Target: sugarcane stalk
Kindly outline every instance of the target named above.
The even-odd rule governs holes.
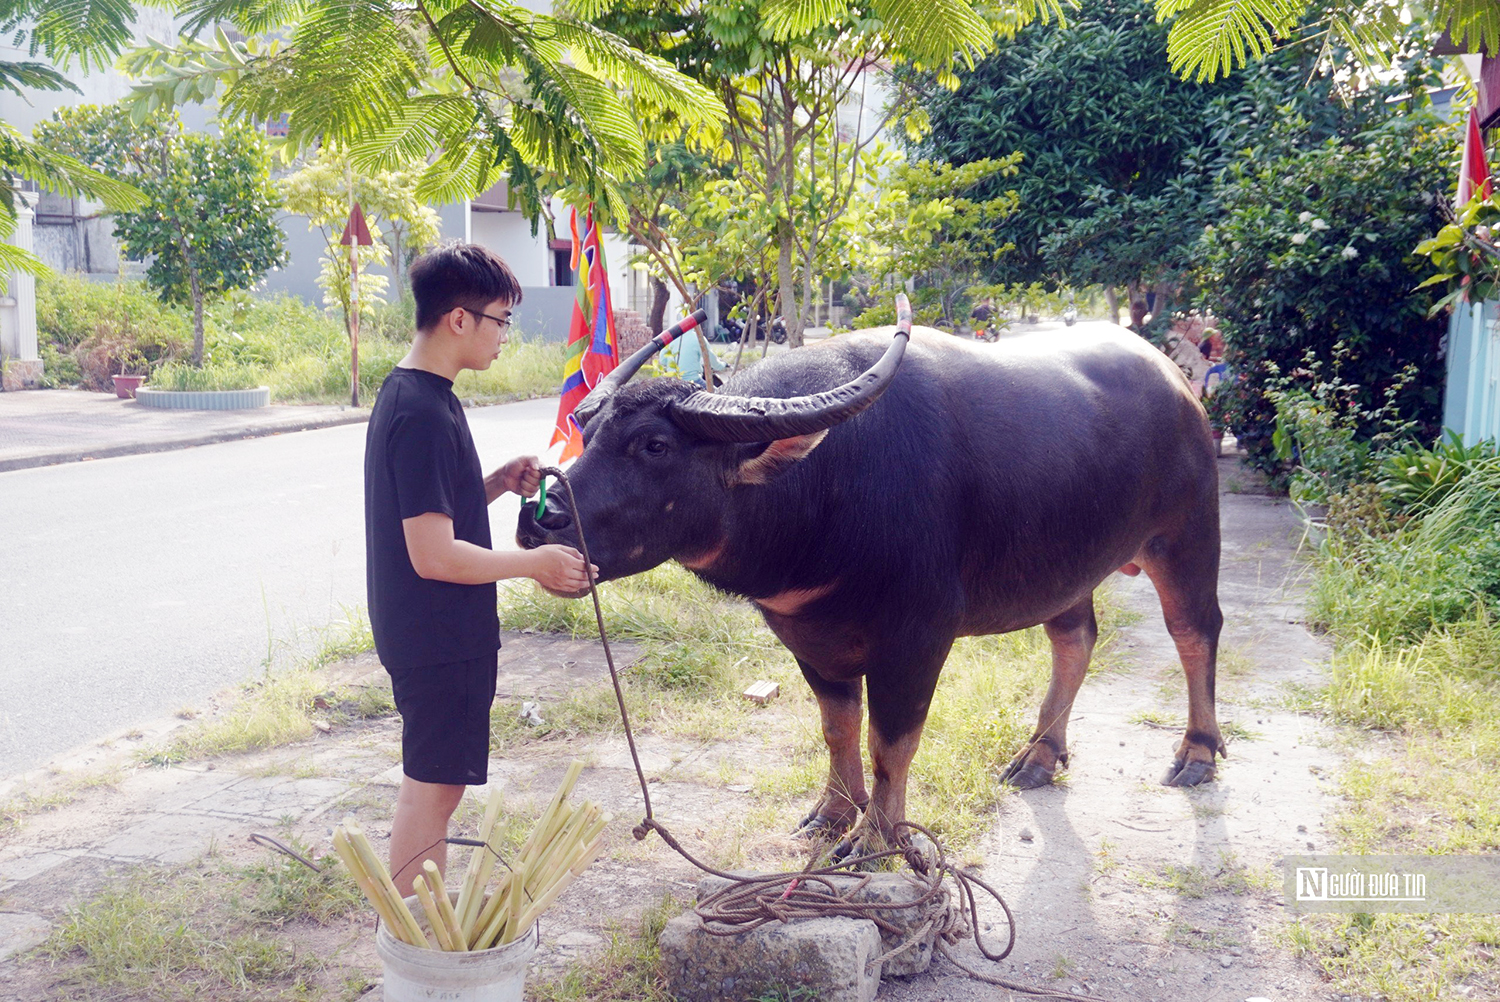
[[[470,949],[483,949],[494,940],[508,912],[505,907],[506,898],[513,883],[513,874],[507,870],[499,880],[495,889],[479,914],[469,935]]]
[[[491,856],[489,850],[489,843],[498,818],[502,799],[500,790],[497,785],[491,791],[482,825],[478,837],[486,845],[474,848],[463,882],[460,888],[456,911],[460,919],[460,926],[467,931],[473,925],[479,910],[484,888],[489,878]]]
[[[512,942],[520,932],[517,926],[521,916],[529,903],[526,888],[528,877],[528,869],[524,861],[517,869],[513,881],[512,892],[507,902],[507,915],[505,929],[499,941],[506,944]]]
[[[550,838],[564,803],[568,799],[584,765],[583,760],[575,759],[570,762],[562,780],[523,850],[523,859],[545,846],[546,840]]]
[[[387,869],[379,860],[360,827],[352,822],[346,822],[344,828],[350,844],[358,854],[367,871],[395,904],[396,917],[411,936],[407,941],[413,945],[426,945],[426,938],[395,886]]]
[[[438,906],[424,876],[420,874],[413,878],[412,891],[418,898],[428,919],[429,924],[440,948],[445,951],[452,952],[462,949],[453,940],[444,922]]]
[[[423,863],[423,871],[436,903],[438,911],[449,937],[453,941],[455,950],[467,950],[467,936],[460,925],[454,908],[443,882],[442,874],[434,861],[428,860]]]
[[[364,894],[367,900],[375,909],[381,920],[396,938],[411,945],[426,945],[425,940],[420,944],[410,943],[404,924],[398,920],[391,903],[375,880],[366,871],[360,858],[341,829],[336,828],[333,837],[333,844],[336,852]]]

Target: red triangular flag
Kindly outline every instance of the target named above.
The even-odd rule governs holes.
[[[1456,208],[1460,210],[1478,193],[1487,198],[1492,194],[1490,170],[1485,152],[1483,137],[1475,109],[1470,107],[1457,189]]]
[[[349,246],[352,237],[359,246],[370,246],[373,242],[366,223],[360,204],[355,202],[350,213],[340,240],[340,245]]]

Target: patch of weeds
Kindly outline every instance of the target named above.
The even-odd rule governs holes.
[[[633,932],[617,926],[610,930],[608,947],[600,957],[578,962],[559,978],[528,983],[527,996],[536,1002],[671,1002],[660,967],[659,938],[667,922],[685,909],[685,904],[669,893],[646,909]]]
[[[1264,736],[1261,732],[1255,731],[1236,721],[1220,721],[1221,736],[1227,741],[1256,741],[1263,740]]]
[[[1064,955],[1058,953],[1054,958],[1053,966],[1049,976],[1052,980],[1065,980],[1076,967],[1075,963]]]
[[[1289,923],[1281,938],[1297,955],[1312,957],[1335,991],[1399,1002],[1467,997],[1490,998],[1500,991],[1494,958],[1500,950],[1500,916],[1401,914],[1312,915]],[[1461,985],[1470,987],[1466,994],[1454,990]]]
[[[306,918],[323,924],[363,906],[364,900],[361,892],[336,855],[328,854],[314,861],[322,872],[315,872],[300,862],[278,853],[266,862],[237,870],[247,892],[246,907],[258,922],[278,928],[289,922]],[[289,847],[305,856],[310,852],[305,844],[289,836],[282,837]]]
[[[1114,854],[1117,847],[1109,838],[1102,838],[1097,853],[1098,860],[1095,867],[1099,874],[1103,875],[1111,873],[1120,867],[1120,862]]]
[[[392,690],[389,684],[354,686],[348,696],[334,705],[333,709],[346,719],[361,720],[379,719],[394,715],[396,711]]]
[[[22,827],[28,818],[42,812],[55,810],[73,801],[75,794],[70,790],[56,790],[50,792],[37,794],[23,793],[0,804],[0,835],[5,835]]]
[[[1181,730],[1185,725],[1184,718],[1156,709],[1149,709],[1136,712],[1128,718],[1128,723],[1161,729],[1174,730]]]
[[[1162,935],[1167,942],[1191,949],[1205,951],[1222,950],[1241,945],[1236,938],[1217,930],[1207,930],[1179,921],[1172,921]]]
[[[746,1002],[816,1002],[820,997],[819,993],[815,990],[805,986],[788,987],[782,986],[775,986],[763,990],[756,995],[748,997]]]
[[[316,963],[264,929],[248,927],[213,902],[218,901],[202,871],[141,871],[89,901],[69,909],[56,932],[37,951],[58,965],[61,985],[105,987],[112,997],[195,1000],[209,994],[216,999],[255,1000],[305,997]]]
[[[362,613],[357,612],[326,630],[323,646],[317,655],[286,671],[266,670],[262,677],[245,685],[227,712],[183,730],[163,744],[141,749],[136,756],[143,764],[164,767],[192,759],[281,746],[311,738],[319,731],[313,722],[318,713],[335,707],[335,716],[344,721],[387,716],[395,711],[388,687],[343,687],[330,691],[323,666],[373,648],[373,642]]]
[[[1158,875],[1139,871],[1134,875],[1141,886],[1167,890],[1184,899],[1199,899],[1214,893],[1245,895],[1254,890],[1270,890],[1280,884],[1274,874],[1258,872],[1239,864],[1234,853],[1221,853],[1219,864],[1211,869],[1195,865],[1179,866],[1170,863]]]

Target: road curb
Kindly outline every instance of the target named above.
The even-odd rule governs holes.
[[[370,411],[364,410],[320,419],[278,424],[256,425],[209,434],[151,442],[138,442],[94,448],[73,449],[0,460],[0,473],[84,461],[168,451],[239,440],[367,422]]]

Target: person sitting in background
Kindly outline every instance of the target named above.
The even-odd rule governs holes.
[[[693,331],[671,342],[660,352],[661,366],[670,373],[674,368],[680,377],[701,389],[707,388],[704,376],[704,355],[697,331]],[[711,349],[707,354],[711,372],[725,371],[729,366]]]

